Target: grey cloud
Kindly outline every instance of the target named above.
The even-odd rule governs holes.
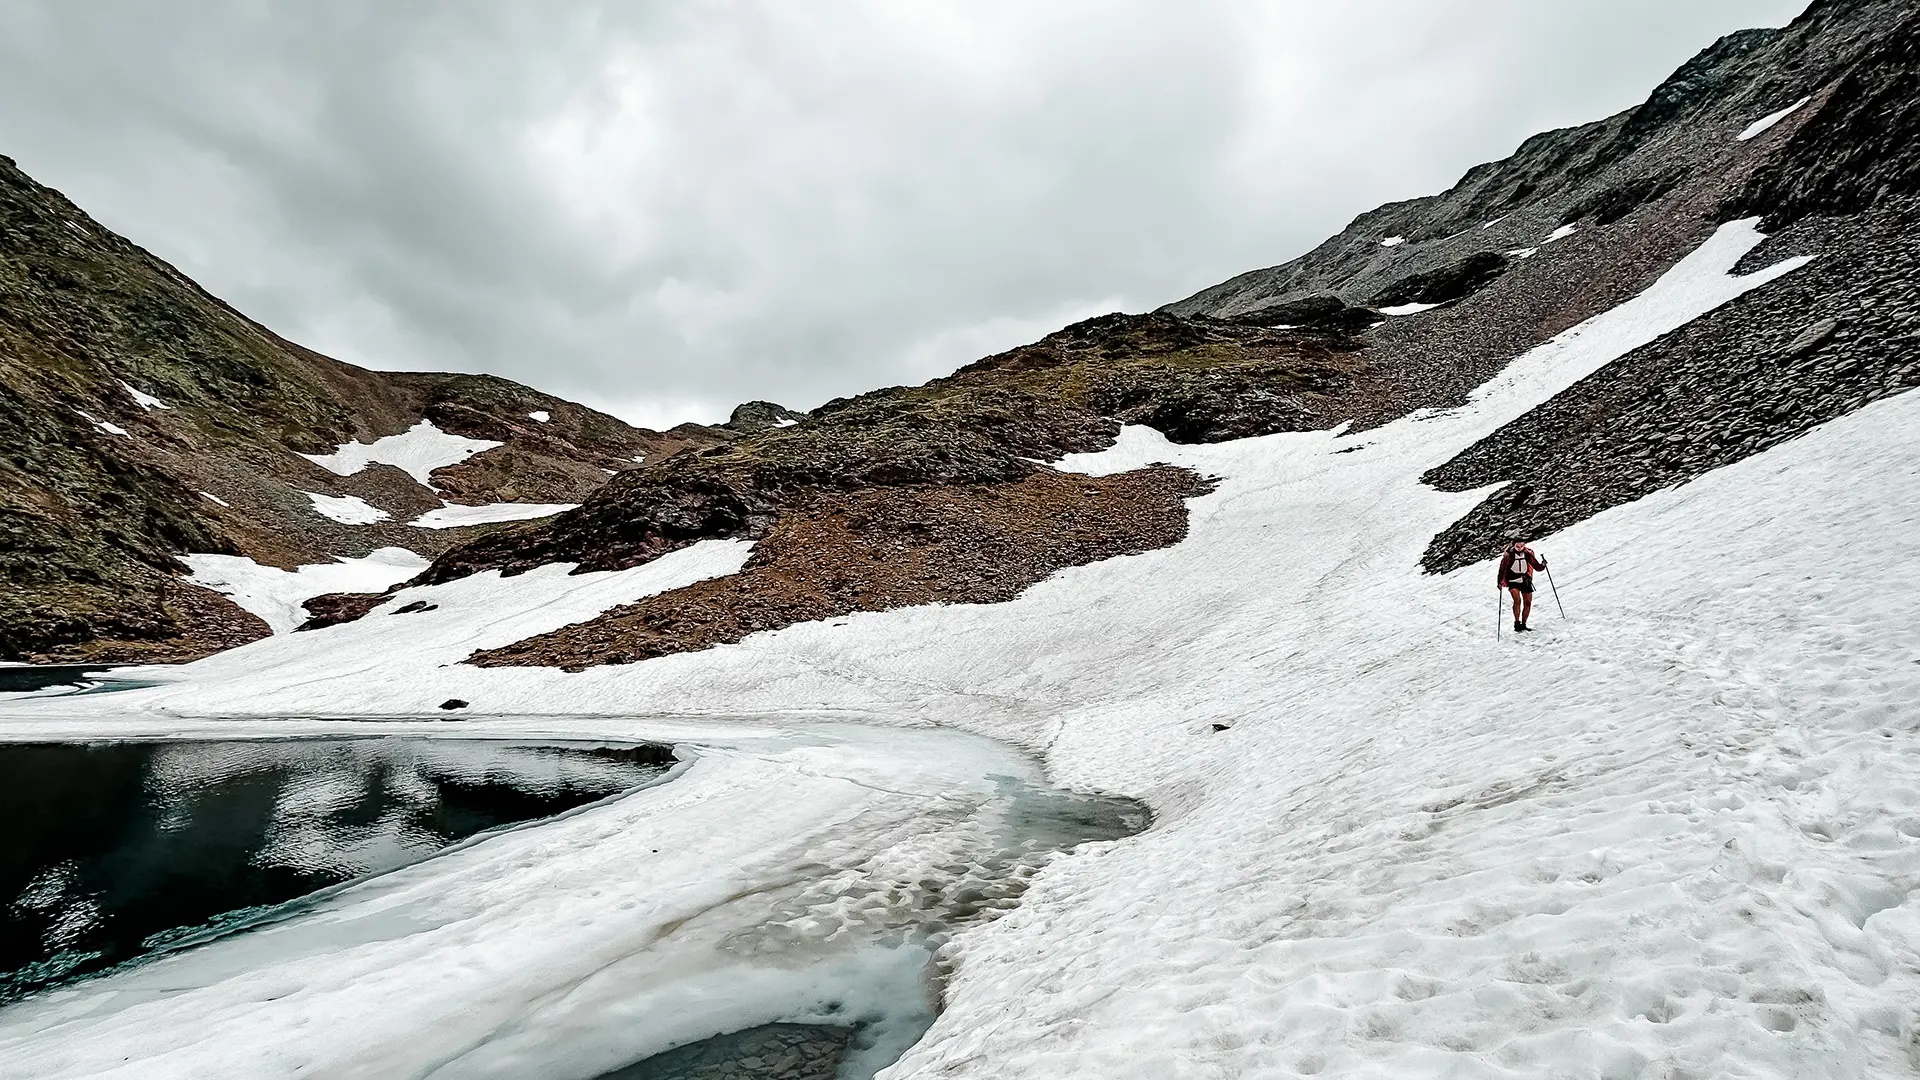
[[[800,406],[881,384],[916,381],[1101,310],[1143,309],[1305,249],[1372,205],[1437,189],[1539,129],[1596,118],[1633,104],[1673,67],[1724,31],[1791,18],[1799,0],[1567,0],[1357,0],[1349,3],[959,2],[674,3],[341,2],[298,6],[227,0],[0,0],[0,152],[286,336],[367,366],[492,371],[652,422],[720,415],[735,400],[766,396]]]

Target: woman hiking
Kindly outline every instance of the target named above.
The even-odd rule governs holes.
[[[1530,614],[1533,589],[1532,578],[1534,571],[1547,568],[1546,560],[1530,549],[1524,540],[1515,538],[1505,552],[1499,566],[1497,587],[1507,589],[1511,593],[1514,616],[1514,631],[1529,632],[1531,628],[1526,624]]]

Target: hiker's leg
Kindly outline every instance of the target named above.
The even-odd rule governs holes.
[[[1513,615],[1516,622],[1523,620],[1522,611],[1522,592],[1519,588],[1508,587],[1512,602]]]
[[[1528,591],[1524,596],[1523,610],[1519,617],[1523,625],[1530,617],[1532,594]]]

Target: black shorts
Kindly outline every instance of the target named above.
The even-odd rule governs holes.
[[[1505,586],[1510,589],[1514,589],[1529,595],[1533,592],[1531,577],[1517,576],[1508,578]]]

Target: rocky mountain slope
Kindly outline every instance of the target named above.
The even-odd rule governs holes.
[[[182,553],[226,555],[285,570],[397,548],[428,558],[495,525],[412,526],[429,512],[497,504],[574,505],[639,458],[723,442],[734,432],[690,426],[667,434],[635,429],[612,417],[502,379],[474,375],[371,372],[289,343],[211,296],[167,264],[104,228],[62,197],[0,158],[0,580],[0,658],[181,659],[261,636],[267,626],[214,591],[180,580]],[[355,442],[414,468],[331,458]],[[739,426],[752,431],[781,417],[747,410]]]
[[[1003,519],[1004,493],[1050,472],[1038,462],[1107,446],[1124,423],[1150,425],[1180,444],[1347,425],[1360,432],[1420,410],[1452,410],[1520,354],[1637,295],[1726,222],[1756,216],[1772,237],[1751,262],[1814,256],[1813,267],[1628,355],[1434,470],[1428,482],[1455,491],[1506,483],[1431,543],[1423,565],[1440,572],[1481,559],[1515,533],[1538,536],[1755,453],[1843,413],[1920,383],[1912,336],[1920,327],[1913,263],[1920,97],[1915,91],[1920,12],[1892,0],[1821,0],[1788,28],[1735,33],[1700,53],[1636,108],[1602,121],[1531,138],[1509,159],[1476,167],[1445,194],[1378,208],[1299,260],[1242,275],[1150,314],[1095,318],[919,387],[891,388],[824,405],[803,423],[625,471],[575,511],[465,542],[442,555],[420,580],[439,583],[487,569],[513,574],[552,562],[577,563],[580,572],[628,568],[706,538],[746,538],[761,542],[718,632],[712,612],[720,586],[702,586],[680,618],[669,598],[477,658],[484,663],[551,663],[573,668],[690,649],[860,607],[1000,599],[1003,589],[964,574],[951,583],[917,569],[948,537],[924,512]],[[1026,551],[1018,579],[1097,556],[1063,539],[1072,527],[1037,501],[1031,518],[998,539]],[[834,515],[857,515],[860,530],[815,528]]]
[[[708,647],[795,623],[914,603],[999,601],[1062,567],[1175,542],[1185,533],[1180,501],[1208,480],[1166,468],[1109,486],[1064,482],[1043,462],[1108,446],[1127,423],[1191,444],[1344,425],[1359,433],[1422,410],[1454,410],[1517,356],[1640,293],[1727,221],[1757,217],[1770,238],[1751,263],[1809,256],[1813,266],[1625,356],[1427,474],[1442,491],[1500,486],[1430,543],[1422,565],[1439,572],[1477,561],[1515,532],[1539,536],[1750,455],[1869,402],[1918,384],[1912,226],[1920,204],[1915,73],[1920,14],[1893,0],[1820,0],[1788,28],[1734,33],[1693,58],[1634,110],[1528,140],[1511,158],[1473,168],[1447,193],[1377,208],[1298,260],[1242,275],[1151,313],[1094,318],[931,382],[831,402],[807,416],[752,402],[723,427],[648,433],[497,379],[368,373],[300,349],[247,321],[10,168],[6,172],[6,300],[0,363],[9,397],[5,566],[13,582],[0,648],[12,655],[190,656],[264,632],[217,597],[176,580],[180,552],[238,555],[282,569],[398,548],[433,558],[418,584],[569,562],[580,573],[630,568],[706,539],[753,539],[759,546],[741,575],[476,657],[477,662],[582,667]],[[493,444],[419,475],[379,465],[346,476],[317,462],[426,421],[436,433]],[[347,576],[278,622],[328,625],[362,616],[417,565],[403,561],[369,582]],[[520,524],[441,505],[534,504]],[[259,585],[197,562],[194,578],[240,595]]]

